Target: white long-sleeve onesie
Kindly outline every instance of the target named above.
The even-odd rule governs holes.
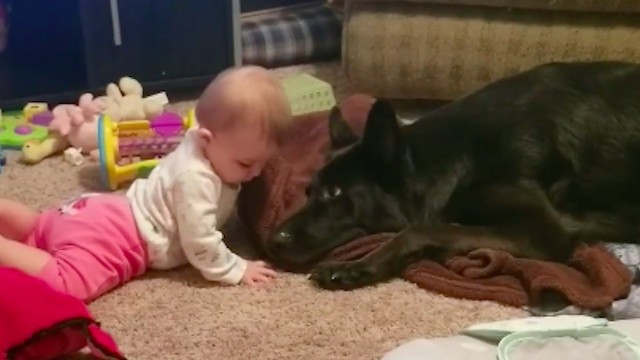
[[[224,242],[220,229],[231,216],[235,208],[238,190],[223,183],[213,170],[210,164],[196,145],[195,132],[189,131],[180,145],[154,168],[147,179],[136,179],[126,194],[130,201],[135,219],[142,237],[147,242],[150,266],[154,269],[169,269],[186,264],[190,264],[199,270],[206,279],[229,284],[239,283],[247,267],[247,262],[228,248]]]

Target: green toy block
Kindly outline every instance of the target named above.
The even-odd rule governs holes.
[[[308,74],[298,74],[282,78],[281,82],[289,99],[293,116],[297,116],[316,112],[329,111],[336,103],[332,86],[328,83],[312,76]]]

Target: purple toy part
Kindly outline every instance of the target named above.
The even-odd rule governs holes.
[[[151,127],[155,132],[158,136],[167,137],[179,134],[183,127],[182,118],[178,115],[174,113],[170,112],[165,112],[151,120]]]
[[[35,125],[43,126],[44,127],[48,127],[50,123],[53,119],[53,115],[51,111],[46,111],[34,115],[31,120],[31,122]]]
[[[20,125],[16,127],[15,126],[14,132],[17,134],[22,135],[26,135],[30,134],[33,130],[30,126],[26,125]]]

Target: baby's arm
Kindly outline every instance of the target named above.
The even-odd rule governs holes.
[[[223,241],[223,235],[218,228],[217,213],[221,187],[207,172],[194,170],[179,175],[174,184],[172,190],[174,198],[176,219],[182,248],[190,264],[199,270],[206,279],[234,285],[240,283],[247,267],[247,261],[230,251]]]

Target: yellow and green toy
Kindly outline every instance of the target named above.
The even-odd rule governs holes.
[[[169,112],[165,112],[151,121],[146,120],[122,121],[118,123],[114,122],[106,115],[101,115],[98,121],[98,136],[99,160],[101,179],[105,187],[111,190],[115,190],[123,184],[130,182],[138,178],[146,178],[151,171],[157,164],[160,159],[167,155],[179,145],[187,131],[195,125],[194,110],[190,110],[185,117]]]
[[[0,112],[0,146],[6,149],[20,150],[26,142],[34,140],[37,141],[42,141],[49,136],[48,123],[52,120],[52,115],[48,110],[46,103],[28,103],[22,111],[18,111]]]

